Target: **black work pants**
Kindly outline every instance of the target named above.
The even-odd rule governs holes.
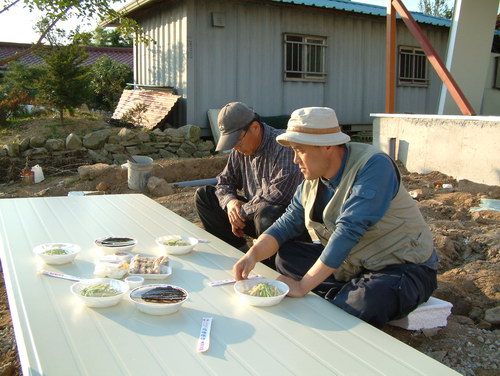
[[[215,186],[208,185],[197,189],[195,196],[195,206],[205,230],[237,248],[243,247],[246,243],[245,239],[235,236],[232,231],[227,212],[221,208],[218,200],[215,194]],[[257,238],[275,222],[284,212],[287,207],[280,205],[274,205],[272,206],[267,206],[257,210],[252,220],[248,220],[244,229],[244,233],[253,238]],[[247,202],[246,198],[238,196],[239,200]]]
[[[313,291],[345,311],[379,328],[383,327],[388,321],[403,318],[428,299],[437,286],[437,271],[424,266],[410,263],[389,265],[378,271],[363,270],[359,275],[347,282],[337,281],[332,275]],[[296,241],[290,241],[282,245],[275,259],[277,271],[299,281],[318,259],[324,247],[319,244],[308,243]]]

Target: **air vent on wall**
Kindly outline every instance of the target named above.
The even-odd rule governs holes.
[[[221,12],[212,12],[212,26],[215,27],[225,27],[225,14]]]

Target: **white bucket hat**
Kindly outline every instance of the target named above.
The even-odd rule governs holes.
[[[323,107],[308,107],[296,110],[292,113],[287,125],[286,132],[279,135],[275,140],[282,145],[287,146],[292,142],[299,144],[319,146],[330,146],[343,144],[350,141],[350,137],[341,131],[334,109]]]

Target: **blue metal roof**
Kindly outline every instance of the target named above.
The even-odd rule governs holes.
[[[340,10],[357,13],[379,16],[386,16],[386,7],[376,5],[354,2],[356,1],[336,0],[271,0],[277,2],[324,8]],[[451,27],[451,20],[445,18],[437,17],[421,13],[422,12],[411,12],[412,15],[417,22],[440,26]]]

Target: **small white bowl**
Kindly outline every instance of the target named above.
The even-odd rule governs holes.
[[[113,255],[118,252],[122,253],[126,253],[131,252],[133,248],[137,245],[138,241],[134,238],[121,236],[105,236],[95,240],[95,244],[99,251],[99,256],[109,255]],[[112,243],[105,243],[105,240],[113,238],[131,239],[124,245],[120,245],[120,242]]]
[[[192,237],[179,235],[168,235],[164,236],[158,237],[155,241],[162,251],[168,255],[182,255],[191,252],[194,247],[198,244],[198,239]],[[170,240],[179,240],[184,241],[189,243],[189,245],[181,246],[176,246],[174,245],[170,246],[163,243]]]
[[[100,308],[108,307],[113,306],[119,303],[122,298],[127,292],[129,289],[128,285],[124,282],[119,280],[104,278],[98,278],[94,279],[83,280],[75,283],[70,287],[71,292],[76,296],[84,303],[89,307]],[[89,297],[81,295],[81,291],[85,288],[99,283],[103,283],[111,285],[114,288],[120,292],[116,295],[105,297]]]
[[[152,315],[164,315],[171,314],[179,310],[180,306],[188,299],[189,295],[187,291],[177,286],[165,284],[152,284],[138,287],[129,292],[129,297],[134,303],[140,311]],[[175,302],[176,303],[150,302],[144,301],[142,298],[143,294],[157,287],[168,288],[168,287],[173,288],[180,291],[184,296],[181,301]]]
[[[36,246],[33,250],[34,254],[38,255],[45,263],[58,265],[73,262],[76,256],[80,252],[80,248],[78,245],[69,243],[47,243]],[[59,255],[50,255],[43,253],[53,249],[63,249],[68,253]]]
[[[240,280],[234,284],[234,289],[236,293],[240,298],[243,303],[248,304],[254,306],[271,306],[280,303],[289,291],[288,285],[280,281],[275,280],[271,279],[261,278],[254,279]],[[244,293],[259,283],[267,283],[272,285],[278,288],[283,294],[273,297],[262,297],[254,296]]]
[[[142,286],[144,282],[144,278],[140,276],[130,276],[126,278],[125,277],[125,281],[128,285],[130,290],[131,290],[137,287]]]

